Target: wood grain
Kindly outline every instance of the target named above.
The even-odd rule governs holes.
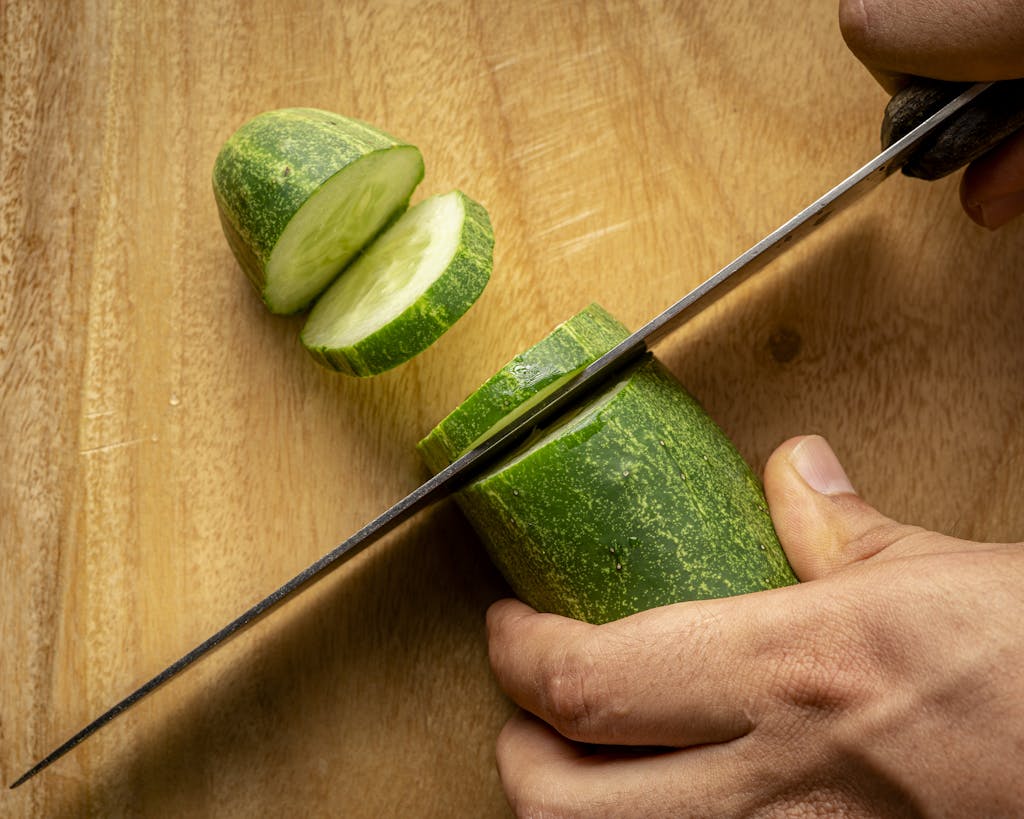
[[[424,475],[412,449],[419,437],[507,359],[593,299],[636,327],[871,156],[885,97],[843,46],[831,4],[721,0],[688,3],[578,2],[153,2],[2,3],[0,265],[0,778],[7,784],[58,742],[416,485]],[[510,709],[488,674],[482,615],[504,588],[460,516],[447,504],[428,512],[115,723],[22,789],[0,793],[3,816],[507,816],[493,761],[493,741]],[[658,349],[758,468],[784,437],[813,430],[828,435],[864,494],[891,515],[973,539],[1024,538],[1024,320],[1020,225],[990,235],[958,212],[954,180],[928,184],[897,178]],[[301,321],[267,315],[234,262],[218,225],[208,176],[221,141],[259,110],[308,104],[363,118],[421,146],[428,166],[418,197],[459,186],[489,207],[496,229],[496,272],[483,298],[454,329],[414,362],[372,380],[351,380],[319,369],[297,343]]]

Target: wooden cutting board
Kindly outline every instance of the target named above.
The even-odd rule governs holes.
[[[844,47],[831,4],[705,0],[684,4],[614,2],[385,2],[26,2],[3,4],[0,320],[0,779],[6,785],[53,746],[400,497],[425,477],[412,448],[428,429],[509,358],[593,299],[637,327],[874,154],[884,95]],[[0,794],[3,816],[505,816],[492,742],[511,709],[489,676],[483,612],[505,589],[460,515],[447,503],[423,515],[117,721],[25,787]],[[929,184],[897,178],[658,349],[661,357],[692,389],[757,469],[785,437],[813,430],[828,435],[863,494],[891,515],[972,539],[1024,537],[1024,336],[1023,223],[991,235],[958,212],[955,179]],[[322,371],[298,344],[301,321],[266,314],[235,264],[217,222],[209,175],[219,145],[243,121],[264,109],[310,105],[360,117],[419,145],[428,169],[418,197],[459,187],[488,206],[496,229],[495,275],[483,298],[456,327],[414,362],[368,381]]]

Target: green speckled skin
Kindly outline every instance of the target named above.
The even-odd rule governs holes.
[[[350,346],[335,348],[305,344],[306,348],[318,362],[327,367],[353,376],[369,376],[381,373],[407,361],[430,346],[473,305],[485,288],[493,266],[493,229],[486,209],[463,193],[455,191],[464,205],[465,217],[457,249],[445,273],[439,278],[411,305],[392,321]]]
[[[679,601],[724,597],[796,583],[773,528],[761,486],[733,445],[677,380],[651,357],[630,369],[626,386],[580,428],[558,434],[512,465],[500,466],[462,490],[456,498],[516,594],[536,608],[595,623],[610,621],[642,610]]]
[[[542,340],[510,361],[443,420],[416,447],[426,464],[435,474],[465,453],[480,437],[539,393],[587,366],[628,336],[628,330],[598,305],[592,304],[559,326]]]
[[[419,152],[414,148],[363,122],[318,109],[289,108],[263,112],[242,125],[223,145],[215,161],[213,172],[213,188],[224,232],[241,267],[263,297],[266,280],[266,268],[273,250],[285,228],[303,204],[331,177],[371,153],[398,148]],[[279,311],[276,305],[267,303],[273,312],[291,312],[304,306]]]

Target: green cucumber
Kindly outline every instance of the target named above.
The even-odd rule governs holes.
[[[592,304],[558,327],[538,343],[513,359],[436,426],[416,447],[429,469],[436,473],[487,438],[500,424],[525,412],[546,395],[629,336],[626,328],[598,305]]]
[[[213,172],[213,187],[222,227],[238,262],[272,312],[286,314],[304,309],[338,274],[375,235],[403,211],[425,171],[420,151],[365,123],[318,109],[291,108],[264,112],[244,124],[225,142],[216,159]]]
[[[649,355],[581,407],[535,435],[510,456],[456,494],[456,500],[516,594],[536,608],[599,624],[662,604],[747,593],[797,582],[775,534],[760,483],[733,445],[680,383]]]
[[[380,373],[410,359],[435,341],[470,308],[484,289],[492,270],[493,232],[486,210],[460,191],[427,198],[404,213],[394,224],[381,234],[317,301],[302,332],[302,343],[320,363],[348,374],[362,376]]]

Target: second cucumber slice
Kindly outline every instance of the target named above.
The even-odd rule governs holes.
[[[628,329],[598,304],[591,304],[553,330],[549,335],[511,360],[436,426],[416,447],[427,466],[436,473],[482,442],[504,422],[510,422],[527,411],[555,389],[628,337]]]
[[[384,231],[317,301],[302,332],[302,343],[322,365],[359,377],[377,374],[405,362],[431,345],[471,307],[486,286],[493,266],[493,229],[485,209],[460,191],[427,198],[404,213],[391,227]]]

